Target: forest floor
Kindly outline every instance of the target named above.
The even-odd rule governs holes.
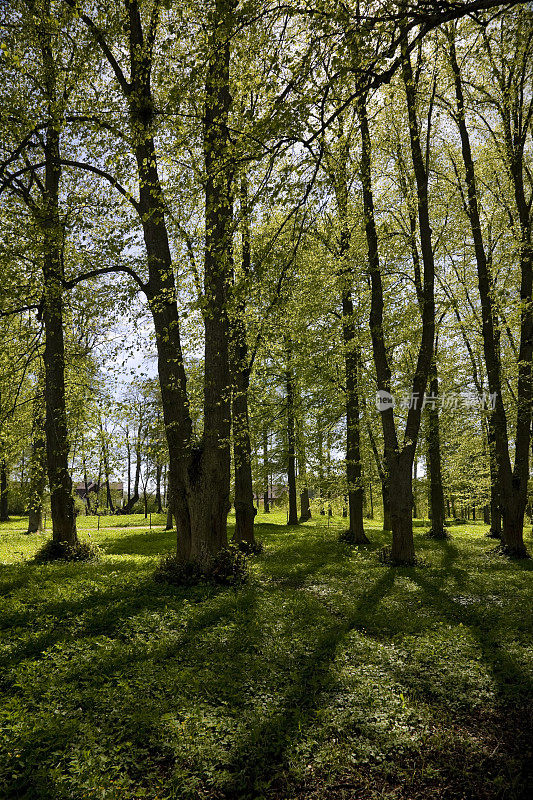
[[[89,532],[105,553],[100,562],[36,565],[30,559],[45,537],[23,535],[23,519],[0,525],[0,798],[22,800],[221,800],[235,798],[282,800],[413,800],[425,798],[526,800],[533,797],[533,639],[532,634],[533,560],[510,561],[496,554],[482,524],[451,527],[452,539],[437,543],[424,538],[424,526],[415,528],[419,566],[393,569],[379,562],[378,551],[389,540],[372,520],[366,526],[373,543],[357,551],[336,541],[343,521],[319,519],[288,529],[281,513],[256,517],[265,552],[251,561],[252,580],[241,589],[225,589],[208,586],[180,589],[153,582],[153,572],[162,553],[173,552],[175,535],[156,528],[150,532],[143,517],[106,519],[107,527]],[[96,522],[79,519],[82,539]],[[163,525],[165,519],[152,517],[153,525]]]

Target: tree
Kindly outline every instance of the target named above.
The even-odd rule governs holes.
[[[531,363],[533,351],[533,258],[531,198],[527,198],[524,180],[524,150],[533,110],[533,101],[524,99],[523,87],[530,74],[533,39],[531,32],[531,12],[521,8],[516,16],[517,28],[508,34],[504,24],[503,34],[509,51],[496,53],[489,34],[485,34],[484,41],[499,95],[491,100],[501,119],[507,166],[513,186],[520,234],[520,295],[521,301],[520,346],[518,356],[517,408],[514,468],[510,459],[507,415],[504,406],[502,390],[502,370],[495,327],[495,312],[492,294],[493,282],[488,263],[482,234],[475,169],[466,118],[462,78],[457,59],[453,29],[448,29],[450,63],[454,78],[456,101],[456,121],[459,129],[467,189],[466,210],[471,227],[478,273],[478,282],[482,311],[483,345],[490,391],[496,401],[491,417],[503,523],[502,537],[506,550],[512,555],[522,557],[527,554],[523,539],[523,525],[527,496],[531,418]]]

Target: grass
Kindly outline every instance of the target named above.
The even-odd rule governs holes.
[[[227,798],[283,800],[352,800],[438,798],[520,799],[533,797],[531,732],[533,718],[532,561],[516,562],[497,557],[482,525],[453,526],[448,542],[426,540],[422,526],[415,531],[420,566],[392,569],[379,563],[377,554],[388,538],[368,523],[372,544],[357,551],[336,541],[343,521],[319,519],[288,530],[281,513],[258,516],[258,534],[265,544],[265,554],[252,560],[252,582],[238,590],[202,586],[181,590],[152,581],[159,555],[174,550],[174,535],[157,528],[149,532],[143,517],[106,519],[106,527],[89,533],[106,555],[98,564],[34,564],[30,559],[46,537],[23,535],[24,520],[13,520],[0,528],[1,655],[0,688],[0,798],[23,800],[223,800]]]

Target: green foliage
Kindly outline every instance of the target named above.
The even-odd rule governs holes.
[[[68,561],[94,561],[99,560],[101,553],[97,545],[87,541],[81,541],[71,545],[50,539],[41,547],[35,555],[35,562],[42,563],[59,560]]]
[[[247,562],[245,553],[242,549],[234,547],[220,549],[215,556],[205,558],[204,563],[178,561],[174,555],[167,555],[162,558],[154,576],[156,581],[163,582],[179,586],[192,586],[198,583],[203,582],[229,586],[240,586],[247,582],[248,578]]]
[[[259,555],[264,552],[264,547],[263,543],[255,539],[254,542],[241,541],[237,546],[238,550],[248,556],[255,555]]]
[[[267,545],[263,556],[250,564],[253,581],[238,588],[202,584],[180,588],[152,580],[161,553],[175,551],[175,535],[160,529],[149,531],[143,518],[128,519],[130,529],[96,529],[96,518],[83,519],[104,554],[100,562],[37,564],[31,560],[43,537],[24,535],[24,520],[0,526],[1,657],[0,710],[0,794],[4,800],[183,800],[241,798],[276,800],[358,798],[436,799],[444,795],[452,800],[525,800],[530,797],[533,643],[531,623],[531,561],[513,562],[493,553],[483,525],[455,526],[453,540],[437,543],[424,537],[425,528],[415,528],[416,546],[425,566],[393,569],[378,562],[377,551],[389,541],[377,524],[368,531],[374,544],[359,551],[336,541],[345,523],[335,516],[327,529],[323,519],[287,530],[283,513],[257,514],[258,532]]]

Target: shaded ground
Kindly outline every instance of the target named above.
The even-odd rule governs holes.
[[[258,531],[266,546],[264,554],[253,561],[252,583],[237,591],[200,587],[182,591],[154,583],[151,576],[160,554],[174,549],[174,535],[158,529],[148,532],[141,517],[127,519],[127,529],[90,531],[107,555],[99,564],[35,565],[28,559],[45,538],[17,533],[23,522],[0,526],[1,660],[0,798],[67,800],[246,798],[330,800],[441,798],[522,799],[533,797],[531,770],[533,717],[532,562],[510,562],[495,555],[481,525],[456,527],[450,542],[431,542],[416,528],[421,566],[394,570],[379,563],[376,552],[387,539],[368,524],[373,544],[358,551],[336,542],[340,521],[328,529],[313,521],[288,530],[281,515],[259,516]]]

